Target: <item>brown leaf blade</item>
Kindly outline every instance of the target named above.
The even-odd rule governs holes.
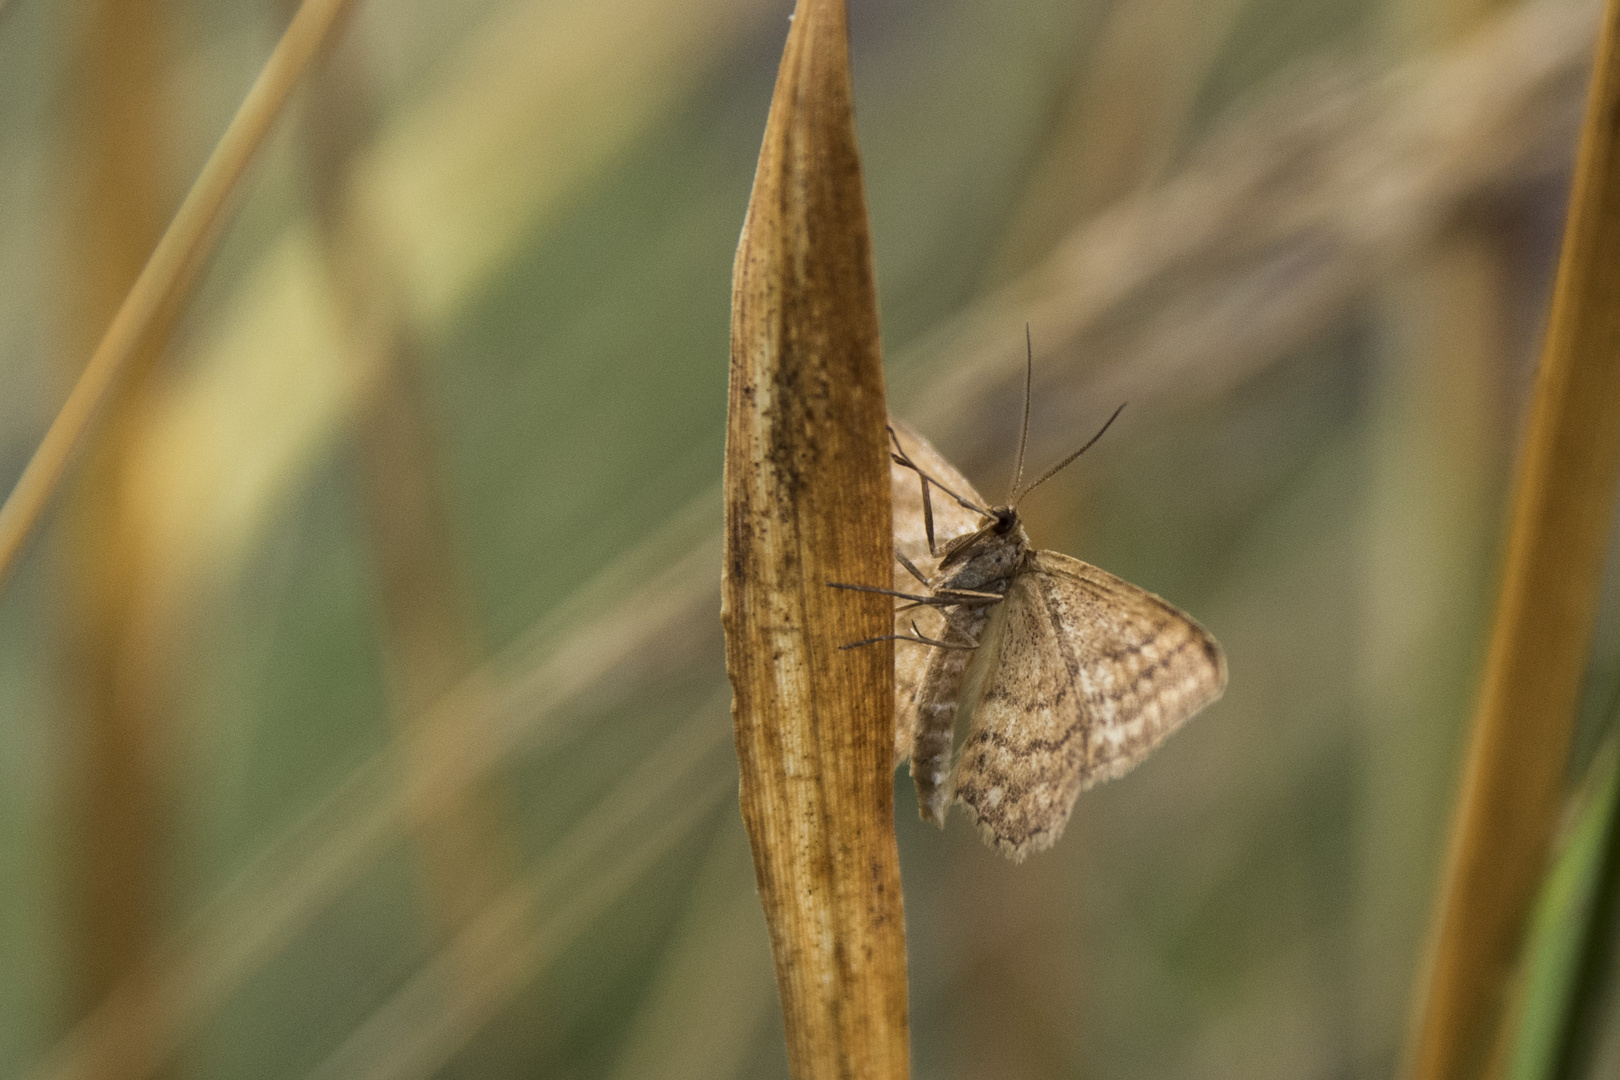
[[[888,597],[828,588],[827,581],[888,583],[892,561],[888,455],[879,329],[849,74],[846,17],[842,0],[800,0],[786,44],[734,271],[722,614],[745,818],[773,948],[794,1077],[905,1078],[908,1074],[906,975],[902,902],[893,826],[893,650],[889,641],[841,652],[838,645],[886,633],[893,620]]]
[[[1509,981],[1555,828],[1574,721],[1592,633],[1620,463],[1620,0],[1609,0],[1602,30],[1543,355],[1519,469],[1504,574],[1440,904],[1429,978],[1412,1049],[1413,1075],[1424,1080],[1457,1080],[1480,1075],[1503,1010]]]

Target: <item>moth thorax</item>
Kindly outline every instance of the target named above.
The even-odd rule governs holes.
[[[938,585],[945,588],[1000,592],[1018,571],[1029,551],[1028,538],[1015,512],[1004,507],[995,512],[997,527],[985,531],[969,548],[952,556],[948,576]]]

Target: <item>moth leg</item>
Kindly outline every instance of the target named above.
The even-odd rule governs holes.
[[[930,587],[929,579],[901,552],[896,548],[895,555],[897,560],[910,575],[926,587]]]
[[[931,557],[938,558],[940,553],[936,545],[934,524],[928,480],[919,470],[918,474],[921,482],[921,494],[926,537]]]
[[[898,435],[890,424],[888,431],[894,448],[890,456],[894,462],[916,473],[923,482],[922,494],[924,503],[925,517],[931,519],[931,510],[929,502],[928,485],[932,484],[948,495],[961,506],[984,517],[993,517],[988,511],[957,494],[948,487],[925,473],[910,457],[899,442]]]
[[[973,651],[980,647],[976,644],[955,644],[930,637],[922,633],[914,619],[911,623],[913,635],[896,635],[896,640],[911,640],[937,648]]]
[[[867,592],[896,597],[920,605],[942,606],[962,603],[959,599],[934,596],[923,596],[882,587],[830,581],[826,583],[828,587],[852,591]]]
[[[988,618],[988,608],[964,607],[946,611],[947,625],[942,646],[933,655],[918,693],[916,707],[917,718],[911,756],[911,771],[917,791],[921,817],[943,827],[952,795],[950,780],[955,721],[966,670]]]
[[[848,650],[883,641],[906,641],[939,648],[974,651],[978,646],[970,645],[952,644],[934,639],[922,634],[913,622],[913,634],[886,634],[864,639],[839,646],[840,651]]]
[[[952,605],[978,606],[993,605],[1003,599],[1003,594],[976,590],[941,588],[934,593],[936,599]]]

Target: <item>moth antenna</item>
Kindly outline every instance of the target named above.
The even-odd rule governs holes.
[[[985,509],[955,493],[953,490],[925,472],[912,460],[902,447],[891,424],[887,429],[896,449],[890,456],[897,463],[913,471],[929,484],[935,486],[965,508],[988,518],[994,516]],[[925,507],[927,506],[925,486]]]
[[[1021,499],[1066,467],[1098,441],[1129,402],[1120,405],[1095,435],[1077,450],[1051,468],[1038,479],[1021,492],[1017,493],[1011,503],[1015,509]]]
[[[1009,503],[1016,502],[1017,494],[1022,480],[1031,406],[1033,359],[1030,325],[1026,321],[1026,377],[1024,401],[1019,448],[1015,467],[1015,471],[1009,495]]]

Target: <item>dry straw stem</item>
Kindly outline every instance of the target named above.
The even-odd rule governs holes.
[[[304,0],[122,303],[80,377],[0,511],[0,581],[2,585],[66,469],[73,452],[112,393],[149,331],[176,309],[217,237],[228,199],[305,67],[316,53],[350,0]]]
[[[722,615],[741,778],[741,803],[774,954],[792,1071],[796,1078],[902,1078],[908,1075],[906,959],[892,797],[893,643],[841,651],[839,644],[884,634],[893,619],[888,598],[828,588],[830,581],[887,583],[892,560],[886,418],[875,288],[853,113],[843,0],[800,0],[788,35],[734,269],[730,388],[726,456]]]
[[[1461,1080],[1478,1075],[1502,1013],[1507,985],[1546,859],[1561,799],[1567,756],[1594,619],[1620,464],[1620,140],[1620,0],[1610,0],[1603,22],[1547,335],[1517,482],[1504,577],[1443,890],[1429,981],[1413,1049],[1414,1075],[1421,1080]]]

